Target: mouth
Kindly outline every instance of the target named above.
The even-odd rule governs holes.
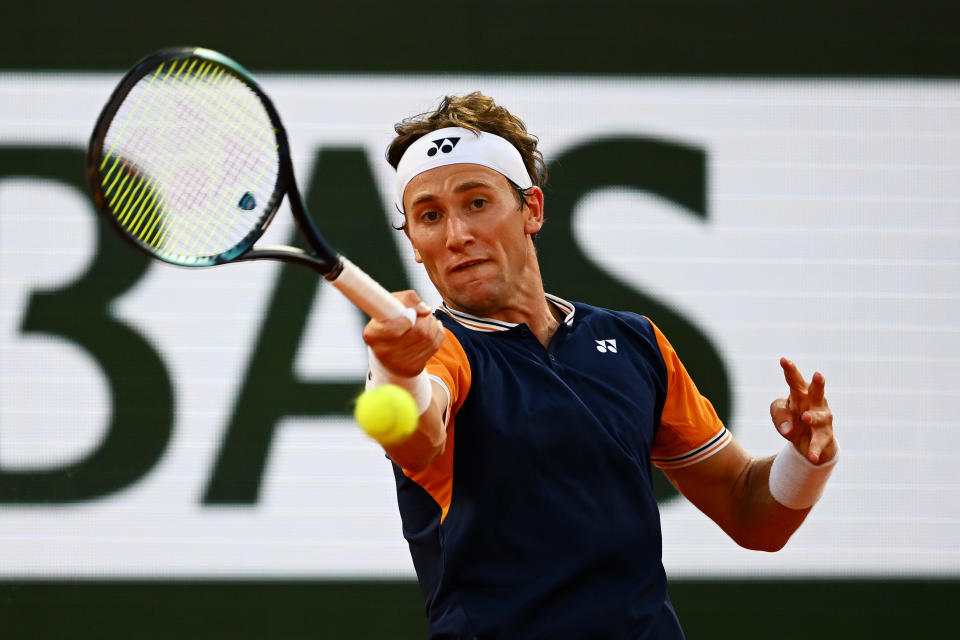
[[[456,273],[486,262],[486,260],[482,259],[475,259],[462,262],[453,266],[450,270],[451,273]]]

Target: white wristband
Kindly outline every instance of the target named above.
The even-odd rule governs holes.
[[[366,382],[366,390],[388,384],[394,384],[410,392],[416,403],[419,414],[423,414],[429,407],[432,400],[433,391],[428,374],[424,370],[412,377],[399,376],[391,372],[381,363],[372,350],[368,348],[369,371]]]
[[[797,510],[812,507],[820,498],[830,475],[838,459],[836,454],[830,461],[816,466],[799,452],[792,443],[788,442],[784,448],[775,458],[770,471],[769,480],[769,490],[774,499],[785,507]]]

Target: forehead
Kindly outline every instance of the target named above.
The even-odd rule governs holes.
[[[500,189],[510,189],[510,184],[506,177],[494,170],[481,165],[464,163],[441,166],[423,172],[411,179],[404,191],[403,200],[405,207],[417,201],[440,198],[456,194],[478,183]]]

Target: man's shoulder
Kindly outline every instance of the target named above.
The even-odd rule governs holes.
[[[631,311],[620,310],[597,306],[577,301],[572,302],[576,310],[574,319],[585,323],[608,322],[622,323],[644,332],[652,331],[652,323],[648,318],[641,314]]]
[[[636,312],[606,308],[579,302],[572,302],[576,309],[573,325],[574,332],[583,335],[595,335],[594,340],[598,341],[614,339],[619,339],[651,347],[650,351],[659,353],[657,334],[654,324],[648,317]]]

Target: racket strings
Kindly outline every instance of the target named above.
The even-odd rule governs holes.
[[[157,249],[163,249],[172,240],[183,233],[184,227],[171,224],[172,218],[168,216],[163,216],[163,223],[159,225],[159,232],[155,238],[148,234],[139,237]],[[192,189],[193,185],[179,185],[173,192],[169,203],[165,202],[163,210],[176,211],[180,200],[185,189]],[[187,69],[186,67],[188,60],[183,60],[182,69],[185,75],[173,75],[174,81],[192,78],[196,81],[201,75],[191,75],[196,61]],[[159,178],[166,185],[169,178],[169,172],[163,172]],[[175,63],[165,77],[169,76],[176,68]],[[136,235],[139,230],[135,227],[131,227],[130,231]],[[163,106],[161,102],[155,100],[154,106]],[[163,152],[169,153],[176,150],[167,148]],[[133,152],[138,153],[139,149],[133,147]],[[171,227],[174,231],[173,235],[169,234]],[[174,251],[178,251],[174,242]]]
[[[275,128],[258,95],[233,71],[213,61],[190,57],[163,63],[135,83],[118,108],[104,140],[100,171],[102,190],[110,210],[126,233],[163,258],[186,264],[214,263],[246,248],[251,234],[258,233],[273,211],[276,188],[280,169]]]
[[[237,176],[249,176],[255,184],[263,179],[271,165],[260,161],[263,157],[276,159],[276,144],[272,126],[269,129],[257,126],[245,126],[241,124],[225,136],[223,142],[226,159],[225,166],[215,190],[226,198],[236,194],[235,184]],[[222,210],[228,213],[223,217],[203,216],[207,222],[204,232],[197,235],[197,248],[202,238],[208,244],[218,244],[226,241],[226,232],[238,226],[242,228],[250,228],[250,224],[244,223],[246,210],[241,206],[245,192],[230,202],[221,202]],[[246,105],[237,104],[239,110]],[[208,208],[212,206],[212,198],[208,203]],[[259,222],[259,216],[252,221]],[[253,148],[253,152],[245,151]]]
[[[193,173],[178,192],[179,198],[177,204],[181,205],[185,203],[189,206],[199,204],[199,214],[196,218],[197,224],[202,225],[202,230],[194,227],[183,248],[186,254],[195,255],[209,244],[202,241],[212,222],[214,231],[221,222],[212,213],[222,208],[223,202],[216,202],[209,192],[209,185],[205,182],[211,175],[216,163],[223,160],[220,156],[209,156],[197,158],[199,170]],[[202,123],[202,116],[197,117],[197,110],[188,105],[180,115],[185,119],[195,117]],[[181,246],[187,226],[181,225],[175,238],[170,238],[175,246]],[[211,83],[210,89],[217,90],[220,81],[230,76],[223,73]],[[227,172],[233,159],[227,152],[225,162]],[[233,131],[227,131],[225,140],[229,141],[231,135],[235,135]],[[192,246],[186,246],[193,237]],[[206,131],[206,125],[202,126]]]
[[[127,200],[126,205],[121,208],[127,198],[135,193],[141,180],[156,183],[156,179],[141,175],[140,171],[134,168],[128,170],[129,161],[117,152],[118,142],[124,146],[126,156],[140,156],[146,137],[147,127],[139,127],[129,141],[125,134],[131,123],[137,124],[145,120],[151,107],[155,110],[157,104],[144,100],[150,91],[140,91],[130,110],[130,116],[119,119],[119,132],[112,128],[114,142],[104,158],[101,168],[112,158],[113,162],[104,179],[107,195],[113,190],[112,197],[109,201],[111,209],[117,215],[118,221],[136,235],[138,217],[147,213],[156,218],[157,208],[162,202],[155,189],[150,192],[154,194],[150,201],[150,206],[139,210],[131,221],[128,216],[131,210],[132,200]],[[163,64],[148,78],[148,88],[164,70]],[[168,77],[176,68],[176,62],[167,65],[164,78]],[[122,108],[129,107],[132,101],[126,100]],[[108,182],[114,170],[113,182]],[[129,186],[126,185],[132,176],[133,180]],[[112,125],[118,122],[115,117]]]
[[[233,99],[227,108],[217,105],[212,106],[215,111],[235,114],[236,122],[222,121],[218,137],[224,144],[219,154],[211,154],[202,149],[185,166],[189,171],[185,180],[182,173],[176,201],[172,204],[176,209],[194,211],[199,208],[191,226],[180,225],[176,236],[171,237],[171,241],[188,255],[201,255],[209,252],[207,248],[219,246],[211,243],[218,227],[225,227],[219,236],[224,237],[230,224],[217,214],[221,212],[232,213],[234,225],[238,219],[236,212],[242,211],[222,188],[231,176],[238,156],[243,150],[236,150],[238,137],[258,130],[255,121],[251,127],[242,110],[249,107],[249,100],[245,104]],[[223,72],[203,93],[196,93],[196,83],[204,78],[204,68],[195,73],[192,65],[182,79],[191,96],[202,98],[194,103],[180,103],[178,115],[181,121],[180,131],[182,135],[198,136],[202,139],[210,134],[210,123],[203,113],[210,110],[210,97],[235,98],[235,93],[222,91],[222,81],[233,77]],[[240,222],[241,230],[247,230],[258,222],[257,218]],[[220,169],[219,189],[209,181],[216,179],[217,169]],[[250,93],[245,86],[238,82],[244,93]],[[263,112],[257,100],[253,105]]]

